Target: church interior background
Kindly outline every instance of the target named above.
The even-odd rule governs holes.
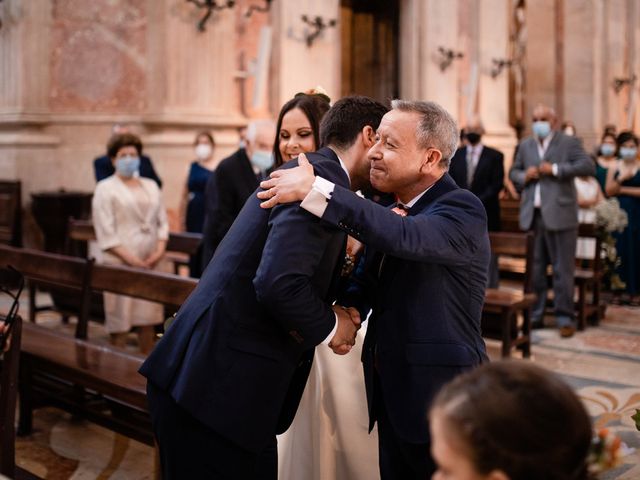
[[[531,108],[540,101],[555,107],[560,119],[573,121],[588,150],[595,144],[605,123],[632,128],[640,123],[638,104],[640,35],[640,2],[629,0],[261,0],[218,1],[205,22],[206,9],[186,0],[1,0],[0,13],[0,177],[21,180],[25,220],[25,243],[30,246],[42,241],[32,223],[29,206],[32,193],[60,190],[92,192],[94,181],[91,160],[103,152],[113,122],[133,123],[164,182],[165,203],[175,217],[190,158],[195,131],[211,129],[217,142],[216,158],[222,159],[236,148],[239,130],[249,119],[276,115],[281,105],[296,93],[320,84],[333,99],[356,92],[386,101],[394,97],[435,100],[447,108],[461,125],[472,116],[480,116],[487,130],[486,143],[504,151],[508,168],[518,136],[527,132]]]

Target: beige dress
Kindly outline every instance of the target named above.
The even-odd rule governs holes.
[[[105,250],[122,245],[140,258],[146,258],[156,249],[158,241],[168,239],[168,225],[166,213],[158,186],[154,181],[144,178],[139,178],[143,188],[130,188],[115,174],[97,183],[92,204],[93,221],[100,253],[97,260],[106,264],[123,264],[121,259]],[[151,325],[163,323],[163,308],[160,304],[115,294],[105,293],[104,300],[106,327],[109,333],[127,332],[134,326]],[[160,261],[155,270],[163,269]]]

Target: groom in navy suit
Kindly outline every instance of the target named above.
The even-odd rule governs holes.
[[[277,479],[276,434],[286,430],[293,419],[309,373],[315,346],[330,337],[335,353],[347,353],[354,341],[359,319],[352,319],[348,309],[329,306],[334,298],[347,236],[337,227],[327,224],[294,204],[280,206],[271,210],[261,209],[257,197],[253,194],[247,201],[202,276],[197,287],[181,308],[172,324],[140,370],[148,380],[148,401],[154,429],[160,452],[163,479]],[[346,97],[336,103],[323,119],[319,135],[326,147],[308,155],[316,173],[345,188],[360,189],[368,182],[367,152],[374,142],[376,128],[387,109],[381,104],[365,97]]]
[[[319,176],[301,159],[299,168],[274,173],[271,179],[260,184],[267,190],[257,195],[268,200],[261,205],[266,209],[278,203],[303,199],[301,206],[331,225],[337,226],[366,245],[368,250],[363,260],[365,273],[341,299],[342,304],[355,306],[363,319],[372,310],[362,355],[371,427],[378,422],[381,479],[428,479],[437,468],[429,455],[430,441],[427,413],[431,401],[439,389],[458,374],[487,361],[485,345],[481,337],[480,322],[490,255],[486,213],[481,201],[468,190],[459,188],[446,171],[457,144],[457,127],[450,115],[436,103],[393,100],[392,110],[385,115],[378,129],[376,142],[369,152],[371,185],[381,192],[394,192],[399,204],[390,210],[357,196],[343,187]]]

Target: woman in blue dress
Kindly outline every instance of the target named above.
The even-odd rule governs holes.
[[[600,146],[598,150],[596,166],[596,178],[603,192],[605,191],[606,187],[607,172],[610,168],[614,168],[617,164],[616,152],[617,150],[616,136],[610,132],[605,132],[601,140]]]
[[[638,158],[638,138],[630,131],[620,132],[617,138],[617,154],[620,159],[616,167],[608,170],[606,189],[609,196],[617,196],[621,208],[628,214],[628,225],[622,233],[616,233],[616,247],[622,263],[617,270],[622,280],[626,284],[625,293],[621,300],[634,306],[640,305],[640,239],[640,162]],[[618,300],[614,296],[614,303]]]
[[[181,209],[181,220],[184,231],[192,233],[202,233],[205,211],[204,193],[206,185],[215,167],[213,155],[215,144],[213,137],[209,132],[204,131],[197,134],[194,144],[195,155],[197,160],[191,163],[185,187]],[[200,250],[189,259],[190,276],[199,278],[201,273],[200,260]]]

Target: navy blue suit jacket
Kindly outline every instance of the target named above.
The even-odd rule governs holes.
[[[245,449],[259,451],[277,434],[287,429],[294,416],[308,376],[315,347],[329,335],[336,322],[329,302],[334,296],[347,236],[337,228],[321,221],[295,204],[281,205],[267,211],[259,207],[260,200],[254,194],[249,198],[203,274],[197,287],[181,308],[172,324],[140,370],[149,382],[169,393],[178,404],[201,422]],[[348,179],[334,152],[325,148],[307,155],[318,174],[347,187]],[[286,163],[285,168],[295,166],[297,161]]]
[[[504,155],[499,151],[484,145],[476,167],[471,185],[467,185],[467,147],[459,148],[455,153],[450,163],[449,173],[458,185],[471,191],[483,202],[488,218],[488,230],[493,231],[500,231],[500,210],[499,195],[504,183]]]
[[[96,183],[110,176],[115,173],[115,169],[109,156],[105,155],[98,157],[94,160],[94,170],[96,181]],[[150,158],[145,155],[141,155],[140,160],[140,176],[154,180],[160,189],[162,186],[162,181],[156,173]]]
[[[349,291],[339,300],[342,304],[356,306],[364,319],[371,306],[372,311],[363,348],[363,360],[371,426],[375,423],[374,373],[377,368],[388,416],[397,434],[407,442],[426,443],[429,439],[427,417],[430,402],[440,388],[458,374],[487,360],[485,345],[481,335],[480,324],[490,253],[485,211],[478,197],[460,187],[446,174],[432,186],[410,210],[408,216],[402,217],[386,208],[363,199],[337,185],[322,219],[338,226],[367,245],[363,283]]]
[[[205,204],[206,212],[203,230],[203,269],[208,264],[218,246],[230,228],[246,201],[258,186],[259,182],[254,172],[249,159],[244,149],[239,149],[230,156],[222,160],[207,183],[205,191]]]

